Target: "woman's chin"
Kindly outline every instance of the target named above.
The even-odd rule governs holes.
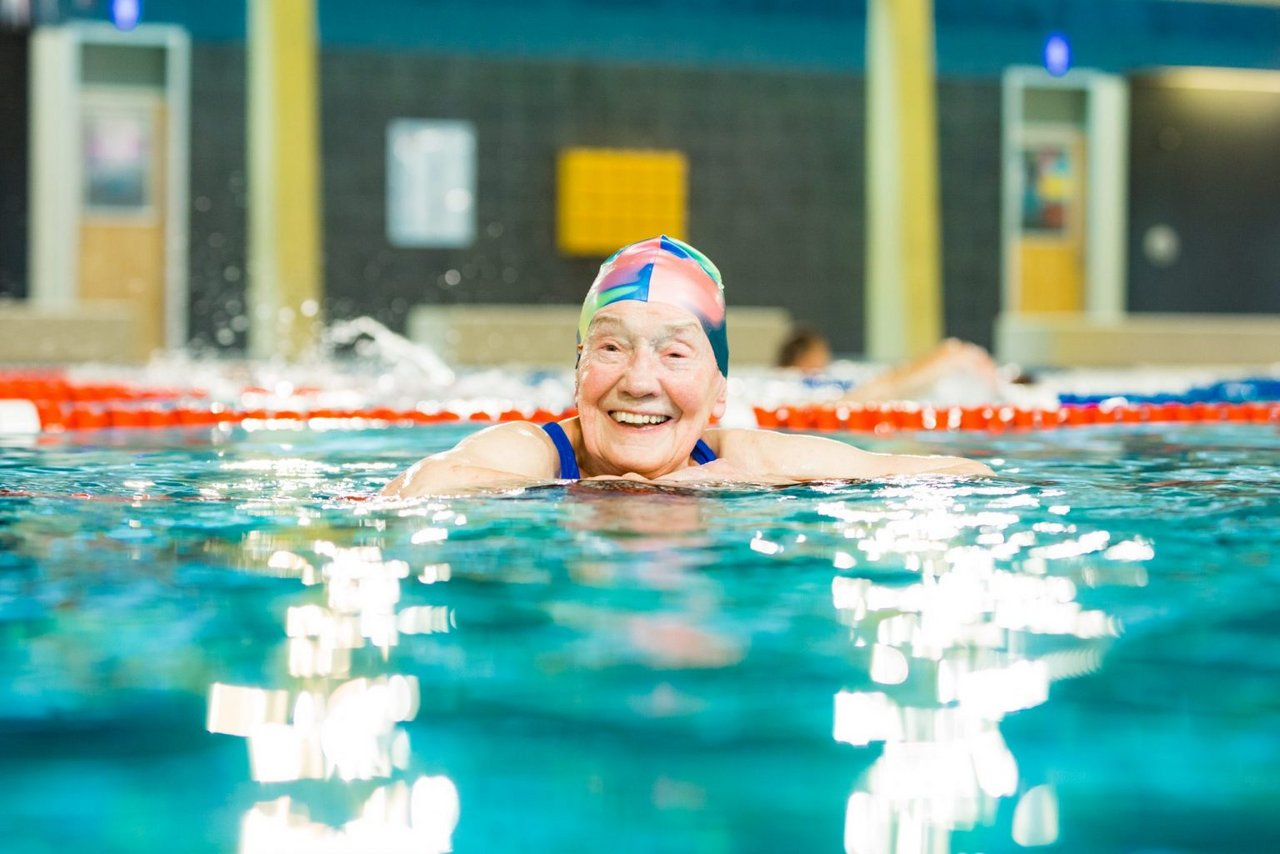
[[[610,457],[606,462],[612,472],[619,475],[630,474],[637,474],[649,479],[654,479],[667,473],[674,468],[665,464],[665,461],[639,456],[627,456]]]

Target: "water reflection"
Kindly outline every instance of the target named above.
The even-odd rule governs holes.
[[[571,529],[602,534],[618,534],[660,538],[706,532],[704,508],[707,498],[689,490],[663,489],[651,486],[641,488],[631,484],[607,481],[595,482],[583,481],[567,490],[574,500],[569,505],[568,525]],[[644,547],[648,541],[636,545]]]
[[[284,628],[290,689],[214,683],[209,690],[207,730],[242,737],[247,741],[251,778],[261,784],[288,784],[303,780],[331,780],[341,783],[386,780],[359,803],[352,818],[338,827],[312,820],[306,804],[288,795],[255,804],[241,819],[241,852],[312,851],[450,851],[460,808],[457,789],[449,777],[424,775],[410,781],[410,738],[403,725],[417,717],[421,691],[417,677],[385,672],[373,677],[353,675],[352,651],[366,649],[387,663],[401,635],[445,633],[455,624],[448,607],[428,605],[400,607],[402,581],[432,584],[450,579],[448,564],[428,564],[415,573],[405,561],[385,559],[377,546],[341,547],[328,540],[312,540],[307,555],[283,547],[289,537],[252,532],[245,536],[243,554],[258,559],[269,574],[298,578],[304,585],[322,587],[323,602],[287,607]],[[445,528],[424,528],[435,542],[448,535]],[[435,523],[453,520],[448,512],[433,516]]]
[[[517,610],[527,635],[473,635],[467,668],[491,667],[498,677],[471,686],[478,696],[509,693],[549,716],[579,719],[548,686],[573,689],[574,702],[624,715],[612,724],[641,732],[656,719],[705,727],[731,704],[771,646],[760,607],[744,597],[745,622],[731,616],[711,555],[752,555],[745,573],[762,562],[823,560],[817,570],[847,635],[848,650],[866,679],[843,687],[826,678],[818,689],[832,700],[832,740],[881,752],[849,793],[840,781],[846,851],[951,851],[957,833],[990,827],[1021,847],[1053,844],[1060,836],[1057,796],[1051,782],[1025,774],[1000,729],[1008,714],[1045,704],[1056,681],[1095,672],[1120,627],[1114,617],[1089,605],[1089,587],[1144,584],[1153,549],[1143,538],[1121,539],[1076,521],[1067,496],[1049,487],[917,483],[761,495],[741,503],[702,495],[562,490],[542,496],[418,502],[354,511],[377,545],[349,545],[318,516],[286,532],[249,531],[238,552],[262,573],[297,579],[310,596],[284,610],[284,685],[212,685],[208,701],[208,729],[246,739],[252,780],[276,790],[243,813],[241,850],[449,850],[461,807],[452,779],[416,773],[407,726],[418,714],[424,688],[415,676],[395,672],[395,652],[406,635],[447,634],[456,629],[452,607],[405,596],[406,586],[449,583],[455,602],[466,601],[501,626]],[[658,812],[677,808],[716,815],[716,769],[696,791],[662,767],[652,800]],[[317,820],[300,780],[346,788],[346,821]],[[697,672],[730,676],[728,698],[701,689]],[[562,528],[555,539],[511,534],[524,516],[530,526]],[[432,556],[420,565],[388,557],[382,547]],[[640,683],[612,705],[607,693],[639,672]],[[571,554],[544,559],[532,553],[569,546]],[[476,803],[477,812],[501,812],[501,805]],[[488,549],[498,566],[484,566]]]
[[[882,752],[847,801],[844,842],[847,852],[926,852],[951,850],[952,834],[995,823],[999,801],[1023,791],[1013,811],[1011,836],[1021,846],[1051,845],[1059,836],[1057,799],[1052,786],[1021,780],[1016,759],[1001,734],[999,724],[1007,714],[1046,703],[1053,682],[1097,670],[1108,640],[1120,634],[1118,622],[1100,610],[1083,607],[1077,598],[1080,585],[1145,584],[1145,572],[1129,563],[1151,558],[1151,544],[1135,539],[1112,544],[1106,531],[1079,531],[1070,523],[1071,510],[1055,491],[992,486],[962,489],[890,488],[881,491],[886,504],[867,512],[837,501],[822,505],[819,512],[834,520],[852,547],[837,552],[830,596],[854,648],[864,655],[873,690],[841,690],[834,696],[834,740],[856,746],[883,745]],[[883,580],[882,562],[910,571],[908,579]],[[1049,512],[1063,521],[1028,525],[1021,519]],[[968,512],[968,503],[981,504],[981,512]]]

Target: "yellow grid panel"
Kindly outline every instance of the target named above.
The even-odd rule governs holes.
[[[606,255],[631,242],[661,234],[686,239],[687,160],[683,152],[667,150],[611,149],[574,147],[561,150],[558,161],[557,243],[561,252],[571,255]]]

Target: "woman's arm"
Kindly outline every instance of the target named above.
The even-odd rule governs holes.
[[[386,485],[380,494],[385,497],[404,498],[461,492],[476,489],[528,486],[555,480],[559,472],[558,457],[553,445],[543,430],[529,422],[513,422],[493,426],[465,438],[453,448],[424,458]]]
[[[890,454],[868,452],[836,440],[815,436],[795,435],[763,430],[720,430],[719,435],[720,457],[745,475],[767,481],[782,479],[798,482],[829,479],[875,479],[902,475],[939,474],[962,476],[988,476],[994,474],[989,467],[979,462],[957,457]]]

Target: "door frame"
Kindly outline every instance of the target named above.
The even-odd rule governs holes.
[[[1002,82],[1002,200],[1001,223],[1002,279],[1002,316],[1019,315],[1021,274],[1019,256],[1022,233],[1023,146],[1029,132],[1034,133],[1023,108],[1028,91],[1062,89],[1081,91],[1085,98],[1085,114],[1079,129],[1084,146],[1083,275],[1083,313],[1094,321],[1109,321],[1124,317],[1126,301],[1128,178],[1128,82],[1120,76],[1079,68],[1057,78],[1041,67],[1017,65],[1006,69]]]
[[[168,124],[164,134],[167,174],[164,184],[164,347],[174,350],[187,342],[189,287],[188,283],[190,107],[190,38],[183,27],[147,23],[125,33],[106,23],[79,21],[37,28],[32,35],[30,86],[31,215],[29,232],[30,298],[33,304],[54,308],[74,305],[78,299],[80,222],[83,208],[80,116],[83,104],[82,55],[86,44],[163,49],[165,58],[164,106]]]

